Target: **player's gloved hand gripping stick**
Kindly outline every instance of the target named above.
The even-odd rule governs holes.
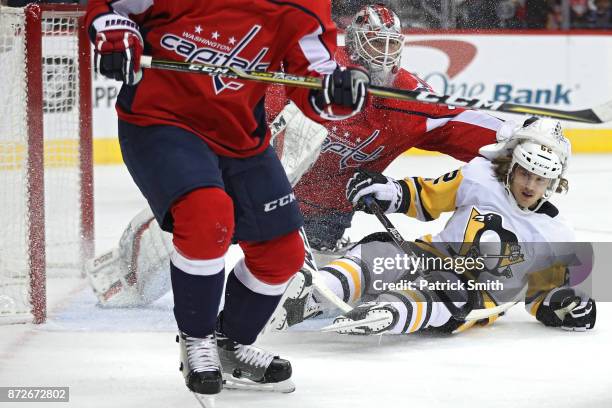
[[[612,121],[612,100],[594,108],[574,111],[568,111],[502,102],[496,102],[473,98],[464,98],[448,95],[440,95],[420,90],[408,90],[370,85],[367,90],[370,95],[387,98],[445,105],[502,112],[543,116],[570,121],[588,123],[603,123]],[[218,76],[242,80],[248,80],[314,89],[322,89],[322,78],[298,76],[282,72],[260,71],[245,71],[234,67],[210,65],[201,63],[172,61],[156,59],[149,56],[141,56],[139,65],[143,68],[159,69],[202,74],[212,76]]]

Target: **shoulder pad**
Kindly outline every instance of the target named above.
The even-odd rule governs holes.
[[[549,217],[554,218],[559,215],[559,211],[557,207],[548,201],[547,201],[535,212],[538,213],[548,215]]]

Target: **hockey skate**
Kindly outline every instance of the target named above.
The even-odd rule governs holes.
[[[222,367],[225,389],[231,389],[255,391],[268,391],[286,393],[295,391],[295,384],[291,381],[292,370],[290,362],[252,345],[242,345],[217,332],[216,336],[218,352]]]
[[[332,331],[342,334],[361,334],[363,335],[383,333],[393,328],[399,319],[399,313],[392,303],[386,302],[368,302],[357,306],[349,312],[334,319],[332,324],[321,329],[321,331],[327,332]]]
[[[322,313],[321,307],[320,303],[316,302],[313,295],[314,290],[312,273],[304,267],[293,278],[287,288],[281,300],[268,325],[268,328],[274,330],[284,330],[305,320],[316,316]]]
[[[319,246],[311,248],[312,253],[315,263],[319,266],[326,265],[339,258],[345,255],[356,243],[351,241],[349,237],[342,237],[333,246],[329,247],[323,246]]]
[[[191,337],[180,331],[176,338],[180,348],[180,365],[179,369],[184,376],[186,385],[188,389],[197,394],[203,394],[212,395],[217,394],[222,390],[223,382],[219,357],[214,334],[201,338]]]

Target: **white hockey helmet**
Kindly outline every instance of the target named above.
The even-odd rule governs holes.
[[[527,212],[537,211],[555,192],[568,166],[571,153],[571,146],[568,140],[563,136],[560,121],[544,118],[529,118],[522,127],[516,130],[511,140],[517,143],[512,151],[512,160],[506,178],[505,186],[511,197],[510,189],[511,175],[517,165],[541,177],[552,179],[541,199],[533,209],[522,209]]]
[[[359,10],[346,30],[346,45],[349,56],[353,61],[368,69],[373,85],[389,85],[399,70],[404,41],[404,37],[401,31],[401,23],[399,17],[389,8],[382,4],[365,5]]]

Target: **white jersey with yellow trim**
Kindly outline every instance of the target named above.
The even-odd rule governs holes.
[[[490,286],[489,294],[496,303],[522,299],[523,293],[530,280],[530,274],[548,269],[560,263],[573,254],[575,237],[573,230],[561,216],[555,206],[547,202],[537,212],[527,213],[520,210],[501,182],[496,179],[491,162],[483,158],[476,158],[461,168],[435,179],[427,179],[416,177],[404,179],[408,183],[411,199],[407,215],[424,220],[431,220],[439,217],[442,212],[454,212],[443,230],[435,235],[422,238],[446,256],[480,258],[477,282],[500,282]]]

